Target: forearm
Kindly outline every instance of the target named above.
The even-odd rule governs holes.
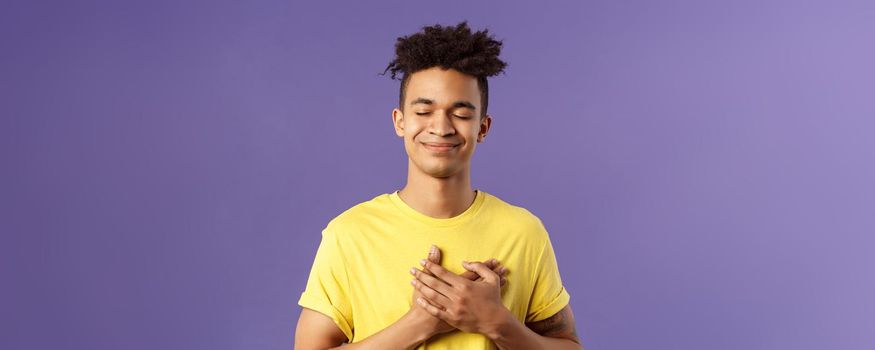
[[[486,334],[496,345],[500,350],[531,349],[545,349],[568,350],[583,350],[582,345],[570,339],[548,337],[540,335],[527,327],[508,312],[504,321],[494,330],[490,334]]]
[[[392,349],[414,349],[431,336],[425,333],[422,328],[410,314],[406,314],[394,323],[380,331],[358,342],[343,345],[342,349],[347,350]],[[340,349],[339,347],[331,349]]]

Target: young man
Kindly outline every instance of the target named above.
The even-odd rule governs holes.
[[[391,112],[396,134],[403,139],[408,158],[408,175],[406,187],[353,206],[329,222],[323,232],[306,288],[298,302],[303,308],[296,330],[295,348],[301,350],[334,348],[346,342],[349,349],[581,349],[569,303],[570,296],[562,284],[551,241],[540,219],[522,207],[515,206],[481,190],[473,190],[470,183],[470,161],[477,144],[483,142],[493,120],[486,112],[488,96],[487,78],[502,72],[506,64],[498,58],[502,43],[488,36],[488,30],[472,33],[465,21],[453,27],[431,26],[421,32],[397,39],[396,57],[385,70],[391,70],[393,80],[402,71],[399,107]]]

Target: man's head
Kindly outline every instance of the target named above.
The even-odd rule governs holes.
[[[424,27],[422,32],[399,38],[396,44],[396,57],[385,70],[391,72],[394,80],[398,72],[402,73],[399,101],[399,107],[392,111],[397,136],[404,138],[406,151],[418,168],[435,177],[449,177],[467,168],[477,143],[483,140],[491,124],[491,117],[487,114],[488,90],[487,78],[501,73],[507,64],[498,58],[502,43],[490,37],[487,30],[472,33],[464,21],[454,27],[443,27],[439,25]],[[449,144],[452,148],[431,147],[436,144]]]

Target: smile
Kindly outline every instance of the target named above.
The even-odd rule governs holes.
[[[440,145],[436,144],[422,143],[425,147],[427,149],[435,153],[448,153],[455,149],[458,145]]]

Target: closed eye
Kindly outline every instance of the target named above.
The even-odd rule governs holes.
[[[430,112],[417,112],[416,115],[422,116],[430,114]],[[469,119],[472,117],[457,115],[453,115],[456,117],[464,119]]]

